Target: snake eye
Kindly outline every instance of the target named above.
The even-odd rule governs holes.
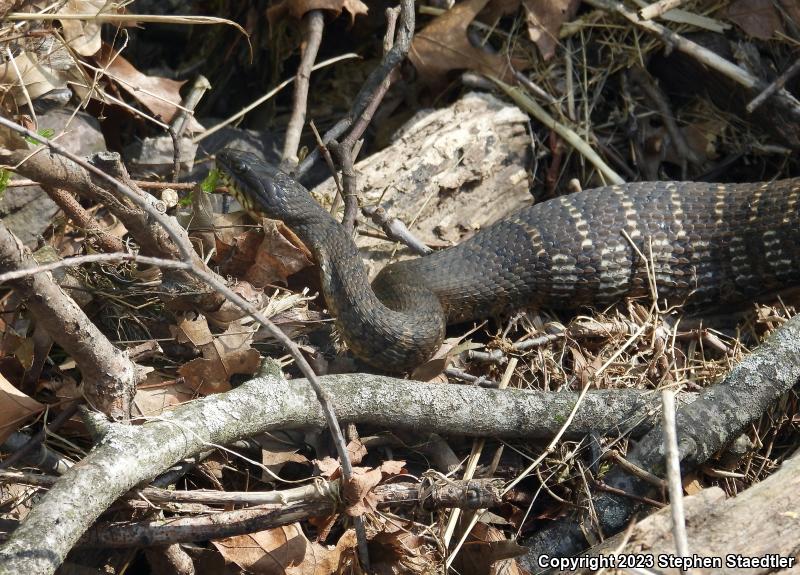
[[[248,166],[243,160],[237,159],[232,162],[231,167],[233,171],[239,174],[245,173],[248,169]]]

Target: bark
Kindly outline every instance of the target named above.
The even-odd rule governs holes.
[[[143,482],[149,480],[182,459],[216,444],[228,444],[240,438],[277,429],[323,427],[327,424],[313,391],[305,380],[287,381],[275,375],[254,379],[229,392],[190,402],[144,425],[136,427],[111,423],[97,447],[79,464],[70,469],[35,506],[0,550],[0,575],[23,573],[34,575],[52,573],[97,517],[123,494]],[[510,437],[539,437],[551,435],[561,426],[578,398],[576,393],[551,394],[519,390],[498,390],[419,383],[378,376],[356,375],[321,377],[322,385],[332,398],[342,422],[371,422],[388,428],[425,429],[431,432]],[[598,426],[615,434],[636,416],[640,433],[645,427],[651,407],[651,394],[626,390],[589,393],[573,422],[578,435]]]
[[[25,304],[40,326],[74,359],[82,374],[84,394],[92,406],[115,419],[128,419],[136,384],[145,376],[123,351],[118,350],[97,328],[69,295],[64,292],[49,273],[41,273],[8,282],[25,298]],[[4,224],[0,221],[0,272],[37,267],[37,263],[30,254]]]

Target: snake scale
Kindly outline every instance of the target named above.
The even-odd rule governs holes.
[[[321,284],[329,307],[351,351],[371,365],[387,371],[409,370],[429,358],[442,342],[447,324],[486,317],[514,308],[541,306],[569,309],[587,305],[604,306],[625,297],[652,294],[651,277],[658,297],[677,304],[727,303],[800,283],[800,177],[765,183],[719,184],[684,182],[647,182],[608,186],[562,196],[527,207],[490,226],[459,245],[422,258],[385,266],[371,286],[355,244],[341,226],[291,177],[248,153],[227,149],[216,156],[222,178],[244,207],[284,221],[313,252],[321,268]]]

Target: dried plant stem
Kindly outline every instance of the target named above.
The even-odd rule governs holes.
[[[673,390],[665,389],[662,394],[663,426],[668,488],[670,497],[673,533],[678,557],[690,557],[686,528],[683,500],[683,489],[681,477],[680,460],[675,415],[675,399]]]

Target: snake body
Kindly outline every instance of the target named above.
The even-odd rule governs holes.
[[[217,164],[229,188],[245,207],[284,221],[314,253],[321,269],[321,283],[327,303],[348,346],[363,360],[386,371],[404,371],[428,359],[442,342],[447,324],[486,317],[511,309],[538,305],[565,309],[612,304],[624,296],[653,295],[674,304],[720,303],[738,301],[800,282],[800,178],[761,183],[717,184],[686,182],[644,182],[603,187],[559,197],[527,207],[490,226],[459,245],[419,259],[400,262],[385,267],[371,285],[355,245],[339,224],[292,178],[248,153],[226,150],[217,155]]]

